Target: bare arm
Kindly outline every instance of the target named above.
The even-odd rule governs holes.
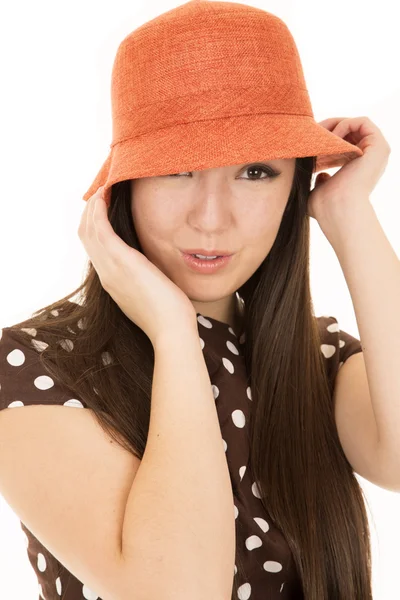
[[[79,580],[105,600],[198,599],[229,600],[233,581],[235,529],[233,497],[214,399],[197,332],[189,330],[166,335],[155,349],[155,362],[149,435],[142,461],[116,443],[99,425],[91,409],[84,410],[57,405],[27,405],[22,408],[6,408],[0,411],[0,492],[21,520],[46,548]],[[18,366],[13,377],[8,377],[0,368],[0,400],[7,406],[16,396],[26,401],[18,386]],[[0,345],[0,367],[5,368],[6,355],[19,344],[4,332]],[[38,373],[38,365],[32,360],[22,367],[32,382]],[[53,396],[43,402],[59,403],[62,390],[55,382]]]
[[[122,540],[122,560],[126,567],[127,599],[133,588],[140,591],[140,597],[151,600],[155,598],[191,600],[209,598],[216,600],[228,600],[231,596],[235,555],[235,525],[232,489],[211,384],[200,346],[197,329],[164,333],[155,345],[155,359],[148,439],[143,457],[129,494],[123,523]]]

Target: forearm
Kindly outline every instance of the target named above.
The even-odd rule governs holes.
[[[211,384],[201,349],[197,330],[168,334],[160,338],[155,346],[155,358],[148,439],[142,461],[129,494],[123,525],[122,552],[128,572],[131,564],[136,580],[131,582],[140,597],[182,599],[212,598],[218,600],[228,600],[231,595],[235,554],[235,526],[232,488]]]

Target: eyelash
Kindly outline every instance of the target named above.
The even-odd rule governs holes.
[[[244,178],[249,181],[256,182],[264,180],[272,179],[280,175],[280,172],[276,171],[270,167],[260,164],[256,164],[252,165],[247,166],[244,171],[245,172],[251,169],[258,169],[262,171],[267,174],[267,177],[256,179]],[[170,174],[165,177],[173,177],[177,178],[181,176],[180,174]]]

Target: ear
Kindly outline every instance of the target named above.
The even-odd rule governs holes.
[[[322,172],[318,174],[315,181],[315,187],[319,185],[325,181],[331,178],[331,175],[325,172]]]

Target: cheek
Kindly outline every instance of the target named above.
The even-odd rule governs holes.
[[[248,245],[259,248],[261,252],[271,247],[275,240],[281,223],[285,205],[281,203],[270,202],[268,205],[264,205],[261,209],[252,214],[247,214],[246,217],[247,224],[246,229],[246,236],[248,241]]]
[[[141,194],[136,194],[135,198],[131,203],[131,210],[134,227],[140,244],[144,252],[147,257],[153,245],[152,240],[157,237],[158,233],[154,228],[154,222],[148,203],[142,202]]]
[[[153,233],[157,234],[157,228],[162,225],[162,220],[157,217],[159,211],[156,208],[156,204],[151,199],[144,189],[142,194],[138,189],[135,195],[131,202],[131,208],[132,216],[137,233],[143,233],[143,235],[148,235]]]
[[[153,259],[165,252],[171,245],[177,225],[174,215],[170,210],[166,210],[164,205],[159,202],[154,202],[148,196],[145,198],[138,197],[131,204],[132,218],[139,241],[147,257]]]

